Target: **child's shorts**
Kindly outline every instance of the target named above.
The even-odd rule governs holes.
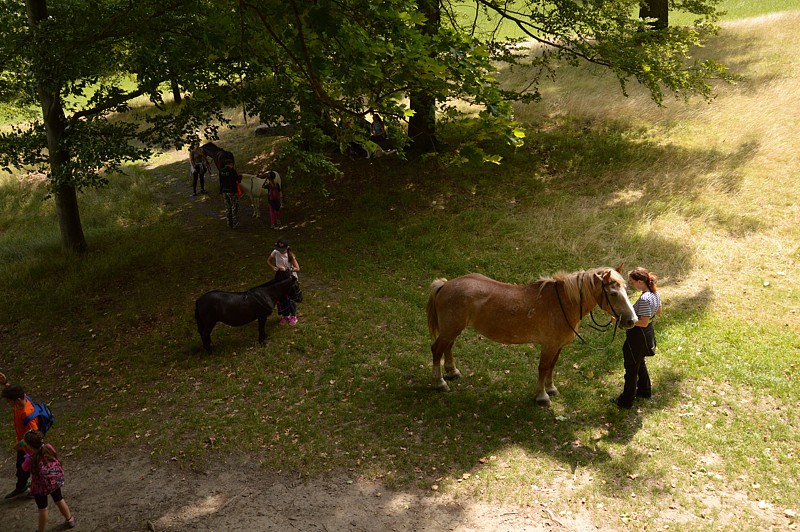
[[[48,495],[34,495],[34,497],[36,504],[39,509],[46,509],[48,506]],[[54,502],[56,503],[60,502],[63,498],[60,488],[58,488],[49,495],[52,496]]]

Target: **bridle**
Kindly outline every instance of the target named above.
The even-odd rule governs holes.
[[[602,295],[611,310],[614,319],[605,324],[598,324],[593,314],[593,308],[588,312],[595,326],[589,324],[588,326],[595,330],[603,332],[610,326],[612,321],[614,322],[614,330],[610,344],[614,341],[619,323],[620,315],[613,306],[607,292],[607,287],[613,283],[603,283],[602,284]],[[572,331],[584,344],[589,344],[578,332],[576,328],[571,325],[565,311],[558,289],[558,282],[554,282],[554,286],[558,302],[562,312],[565,321]],[[579,317],[583,318],[582,307],[582,298],[583,292],[582,287],[579,291]],[[595,349],[601,350],[600,347]],[[600,304],[602,307],[602,300]]]

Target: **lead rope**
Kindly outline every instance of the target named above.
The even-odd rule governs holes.
[[[562,312],[562,315],[565,319],[565,321],[572,331],[584,344],[589,345],[587,341],[579,334],[576,328],[571,325],[565,311],[558,289],[558,283],[555,281],[554,286],[558,302]],[[599,351],[604,350],[614,342],[618,325],[619,318],[605,291],[605,285],[603,285],[603,293],[607,300],[614,316],[617,319],[614,320],[615,324],[611,342],[606,346],[602,348],[598,348],[592,347],[592,349]],[[582,290],[581,288],[579,298],[579,317],[582,317]],[[606,329],[594,329],[597,330],[603,331]],[[593,322],[595,318],[592,316]]]

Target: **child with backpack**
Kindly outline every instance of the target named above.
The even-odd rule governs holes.
[[[48,519],[48,495],[52,498],[65,520],[65,527],[74,529],[76,520],[63,497],[61,490],[64,484],[64,470],[54,447],[48,443],[43,443],[44,435],[39,430],[30,430],[24,434],[24,441],[34,452],[25,455],[25,459],[22,465],[23,469],[31,474],[31,485],[30,492],[33,496],[39,510],[38,523],[38,532],[44,532]]]
[[[35,405],[26,395],[22,387],[18,385],[6,385],[2,391],[2,396],[13,409],[13,420],[16,436],[16,449],[17,453],[16,468],[17,481],[15,489],[6,495],[7,500],[27,493],[27,484],[30,477],[30,473],[22,469],[25,455],[33,451],[25,443],[24,438],[26,431],[39,429],[38,418],[35,414]]]

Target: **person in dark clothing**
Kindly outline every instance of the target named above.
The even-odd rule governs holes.
[[[192,182],[193,191],[192,196],[197,196],[197,183],[200,182],[200,194],[207,194],[205,187],[205,181],[204,177],[209,168],[209,164],[206,156],[198,145],[191,145],[189,159],[193,184]]]
[[[233,160],[228,160],[219,173],[220,192],[224,197],[226,208],[227,223],[230,228],[235,229],[239,226],[239,196],[241,193],[239,183],[243,180],[235,169]]]

